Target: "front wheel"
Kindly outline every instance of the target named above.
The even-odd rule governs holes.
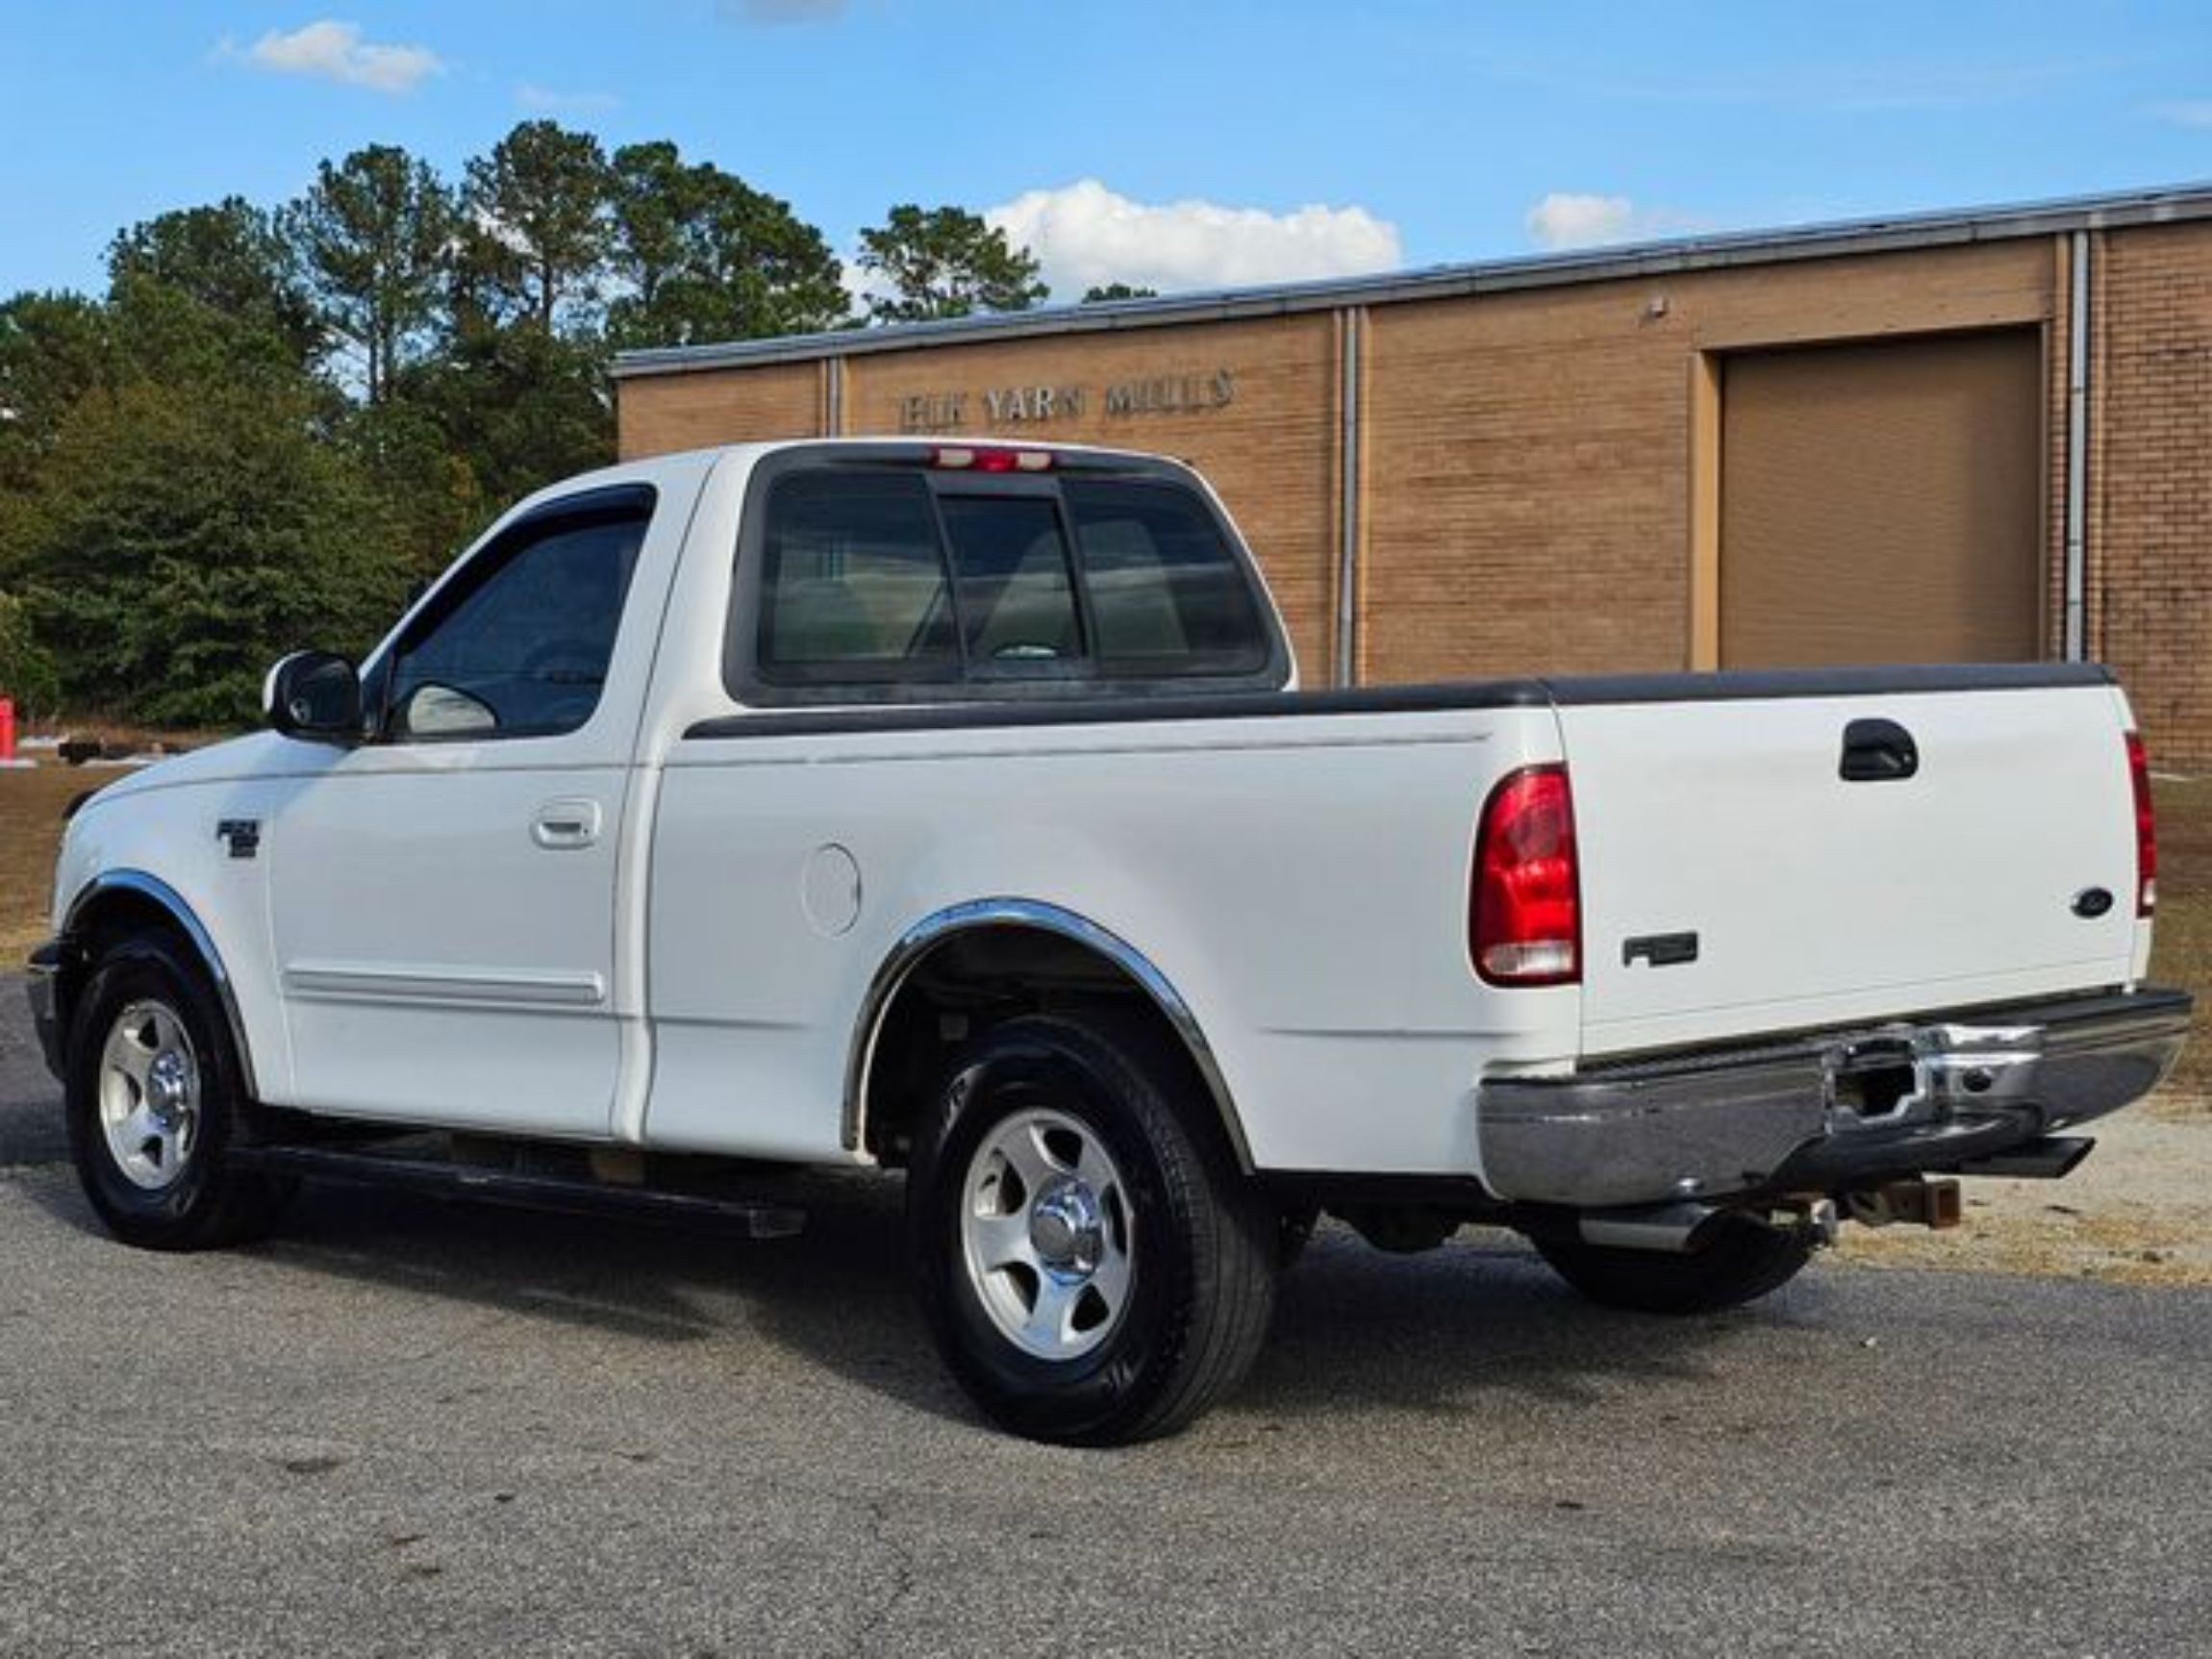
[[[1814,1247],[1808,1236],[1741,1216],[1727,1216],[1712,1224],[1709,1237],[1696,1250],[1680,1254],[1593,1244],[1578,1239],[1538,1237],[1533,1242],[1546,1262],[1577,1292],[1599,1304],[1640,1312],[1679,1316],[1714,1312],[1747,1303],[1782,1287],[1808,1263]]]
[[[228,1155],[246,1104],[226,1018],[203,969],[179,941],[151,931],[113,943],[98,957],[72,1018],[64,1069],[64,1108],[70,1151],[85,1194],[108,1229],[126,1244],[179,1251],[237,1243],[268,1230],[289,1194],[289,1182],[235,1169]]]
[[[1079,1445],[1117,1445],[1172,1432],[1233,1390],[1258,1352],[1271,1316],[1279,1243],[1277,1213],[1237,1166],[1183,1077],[1141,1029],[1030,1017],[996,1027],[966,1048],[928,1109],[908,1180],[908,1224],[921,1307],[949,1368],[983,1410],[1001,1425],[1035,1439]]]

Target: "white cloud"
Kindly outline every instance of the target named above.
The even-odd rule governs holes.
[[[1119,282],[1170,291],[1364,274],[1395,266],[1402,262],[1397,228],[1358,207],[1306,206],[1283,214],[1195,200],[1147,205],[1120,195],[1093,178],[1059,189],[1032,190],[984,213],[988,222],[1035,253],[1057,298],[1074,300],[1088,288]]]
[[[1533,240],[1546,249],[1560,250],[1621,240],[1635,235],[1636,212],[1628,197],[1569,192],[1550,192],[1535,205],[1526,215],[1526,230]]]
[[[870,299],[891,299],[897,290],[881,273],[862,266],[857,249],[841,255],[841,282],[846,296],[849,310],[856,315],[866,315]]]
[[[2150,106],[2150,113],[2159,119],[2174,124],[2196,129],[2212,128],[2212,99],[2196,99],[2161,103]]]
[[[265,34],[242,54],[248,63],[272,72],[320,77],[396,95],[413,91],[425,78],[444,72],[445,65],[434,51],[422,45],[364,41],[358,24],[320,19],[289,34],[276,32]]]
[[[586,114],[609,113],[621,107],[621,99],[613,93],[598,91],[565,92],[526,82],[516,88],[516,102],[527,111],[547,114]]]
[[[1546,251],[1562,251],[1692,233],[1711,227],[1709,222],[1670,209],[1640,207],[1626,196],[1555,191],[1546,195],[1528,211],[1523,224],[1531,240]]]

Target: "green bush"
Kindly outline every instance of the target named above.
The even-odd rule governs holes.
[[[212,385],[180,390],[142,381],[85,398],[65,420],[33,494],[20,560],[34,629],[60,666],[60,691],[70,707],[103,709],[154,724],[222,725],[252,720],[266,666],[286,651],[314,645],[358,653],[373,642],[403,601],[406,562],[392,515],[348,454],[317,434],[314,392],[305,387]]]
[[[53,713],[60,700],[60,683],[54,659],[34,635],[28,605],[17,595],[0,592],[0,695],[13,699],[19,720]]]

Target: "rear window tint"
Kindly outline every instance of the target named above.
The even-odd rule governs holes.
[[[967,657],[972,668],[1072,661],[1084,655],[1075,594],[1056,501],[1048,496],[945,496],[940,502],[957,580],[957,601]]]
[[[1028,478],[1004,484],[902,468],[840,465],[794,469],[769,482],[758,523],[759,579],[751,589],[750,665],[733,656],[731,688],[748,676],[769,685],[839,687],[1027,678],[1069,683],[1252,675],[1276,665],[1275,638],[1246,567],[1203,496],[1169,481],[1109,477]]]
[[[763,667],[870,673],[956,669],[959,653],[935,515],[926,486],[918,476],[892,474],[802,473],[777,483],[769,501],[759,652]]]
[[[1215,520],[1189,492],[1163,486],[1069,480],[1064,492],[1076,529],[1101,659],[1110,666],[1126,665],[1151,672],[1250,672],[1265,666],[1269,654],[1267,634],[1246,577]]]

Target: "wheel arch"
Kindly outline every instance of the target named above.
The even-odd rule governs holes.
[[[902,1016],[917,1000],[927,1004],[929,976],[938,968],[958,968],[953,955],[1002,941],[1049,942],[1046,959],[1077,972],[1093,991],[1117,991],[1139,1000],[1201,1087],[1241,1169],[1249,1174],[1255,1166],[1234,1099],[1217,1055],[1190,1005],[1164,972],[1135,945],[1085,916],[1046,901],[996,896],[953,905],[935,911],[908,929],[879,965],[861,1006],[849,1050],[841,1132],[846,1149],[881,1151],[887,1130],[899,1120],[892,1091],[896,1069],[883,1064],[887,1038],[896,1042]]]
[[[76,999],[89,974],[100,942],[147,927],[163,927],[182,937],[202,964],[221,1004],[248,1099],[260,1096],[251,1049],[232,978],[209,929],[190,905],[173,887],[146,871],[124,867],[96,874],[71,898],[60,930],[64,951],[56,1010],[63,1033],[74,1016]]]

